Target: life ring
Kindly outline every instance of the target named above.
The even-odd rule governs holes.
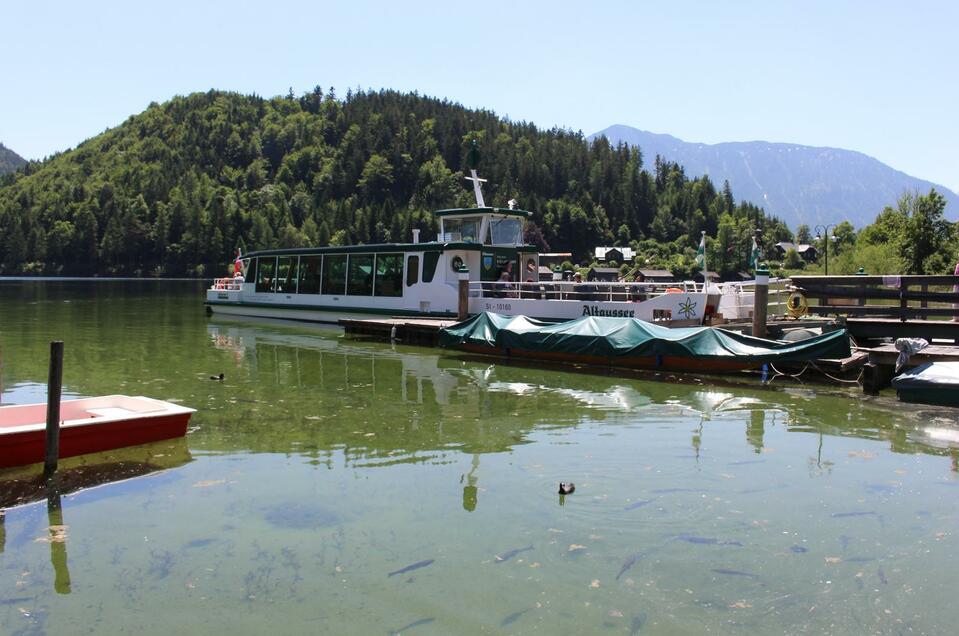
[[[683,289],[679,288],[671,287],[666,289],[666,293],[683,293]]]
[[[795,291],[787,298],[787,312],[790,317],[796,318],[808,314],[808,304],[805,295],[799,291]]]

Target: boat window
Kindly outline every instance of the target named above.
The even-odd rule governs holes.
[[[367,296],[372,295],[373,287],[373,263],[374,259],[372,254],[351,254],[348,262],[347,295],[354,295]]]
[[[408,257],[407,261],[406,284],[408,287],[416,284],[419,271],[419,255],[413,255]]]
[[[276,257],[269,257],[267,258],[258,258],[258,263],[255,292],[272,292],[276,268]]]
[[[491,232],[491,240],[494,245],[500,245],[505,244],[518,245],[522,244],[522,223],[519,219],[513,218],[491,218],[490,222]]]
[[[403,266],[403,254],[395,253],[397,254],[376,254],[376,274],[374,284],[374,295],[378,296],[397,297],[402,296]]]
[[[296,293],[296,274],[298,257],[294,256],[280,256],[277,261],[277,267],[275,292],[280,293]]]
[[[298,282],[298,293],[303,294],[318,294],[320,290],[320,280],[322,261],[322,256],[302,256],[300,260]]]
[[[256,281],[257,277],[257,264],[259,259],[253,258],[254,259],[249,259],[246,270],[245,275],[245,279],[251,282]]]
[[[424,257],[422,280],[424,283],[428,283],[432,282],[437,266],[440,252],[425,252]]]
[[[346,282],[346,269],[347,259],[346,255],[328,255],[324,257],[324,266],[322,272],[322,293],[331,295],[344,294]]]
[[[467,242],[479,242],[479,230],[480,224],[477,219],[448,219],[444,221],[444,232],[450,236],[449,240]]]

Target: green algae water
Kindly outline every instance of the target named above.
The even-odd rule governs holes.
[[[198,282],[0,281],[0,404],[44,402],[49,340],[65,340],[64,396],[122,393],[174,401],[196,408],[187,438],[61,461],[59,497],[37,483],[40,465],[0,472],[0,634],[352,633],[467,634],[941,634],[953,632],[959,569],[959,431],[955,410],[900,405],[890,396],[866,399],[859,392],[743,377],[687,379],[606,374],[508,364],[432,349],[348,339],[333,328],[206,317]],[[573,495],[557,495],[560,481],[576,483]]]

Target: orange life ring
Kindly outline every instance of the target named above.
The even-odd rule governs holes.
[[[680,288],[671,287],[666,289],[666,293],[683,293],[683,290]]]

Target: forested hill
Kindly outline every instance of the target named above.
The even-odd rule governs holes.
[[[349,92],[343,99],[317,88],[303,95],[268,99],[216,91],[194,94],[156,105],[69,151],[0,178],[0,273],[164,275],[222,275],[235,250],[308,245],[408,241],[415,226],[428,238],[436,232],[432,209],[472,204],[472,193],[462,176],[471,139],[479,142],[487,203],[503,206],[512,197],[536,216],[528,239],[556,251],[572,251],[577,259],[585,258],[594,245],[633,243],[653,262],[680,270],[692,268],[692,255],[701,231],[725,237],[711,266],[734,272],[747,253],[751,230],[762,216],[760,208],[735,202],[728,188],[718,191],[706,178],[688,179],[678,165],[657,162],[652,171],[643,169],[639,151],[600,140],[590,143],[579,133],[507,121],[486,110],[470,110],[447,101],[396,92]],[[789,236],[782,223],[767,219],[765,238],[768,244]]]
[[[10,149],[0,143],[0,175],[16,171],[18,169],[27,163],[26,160]]]

